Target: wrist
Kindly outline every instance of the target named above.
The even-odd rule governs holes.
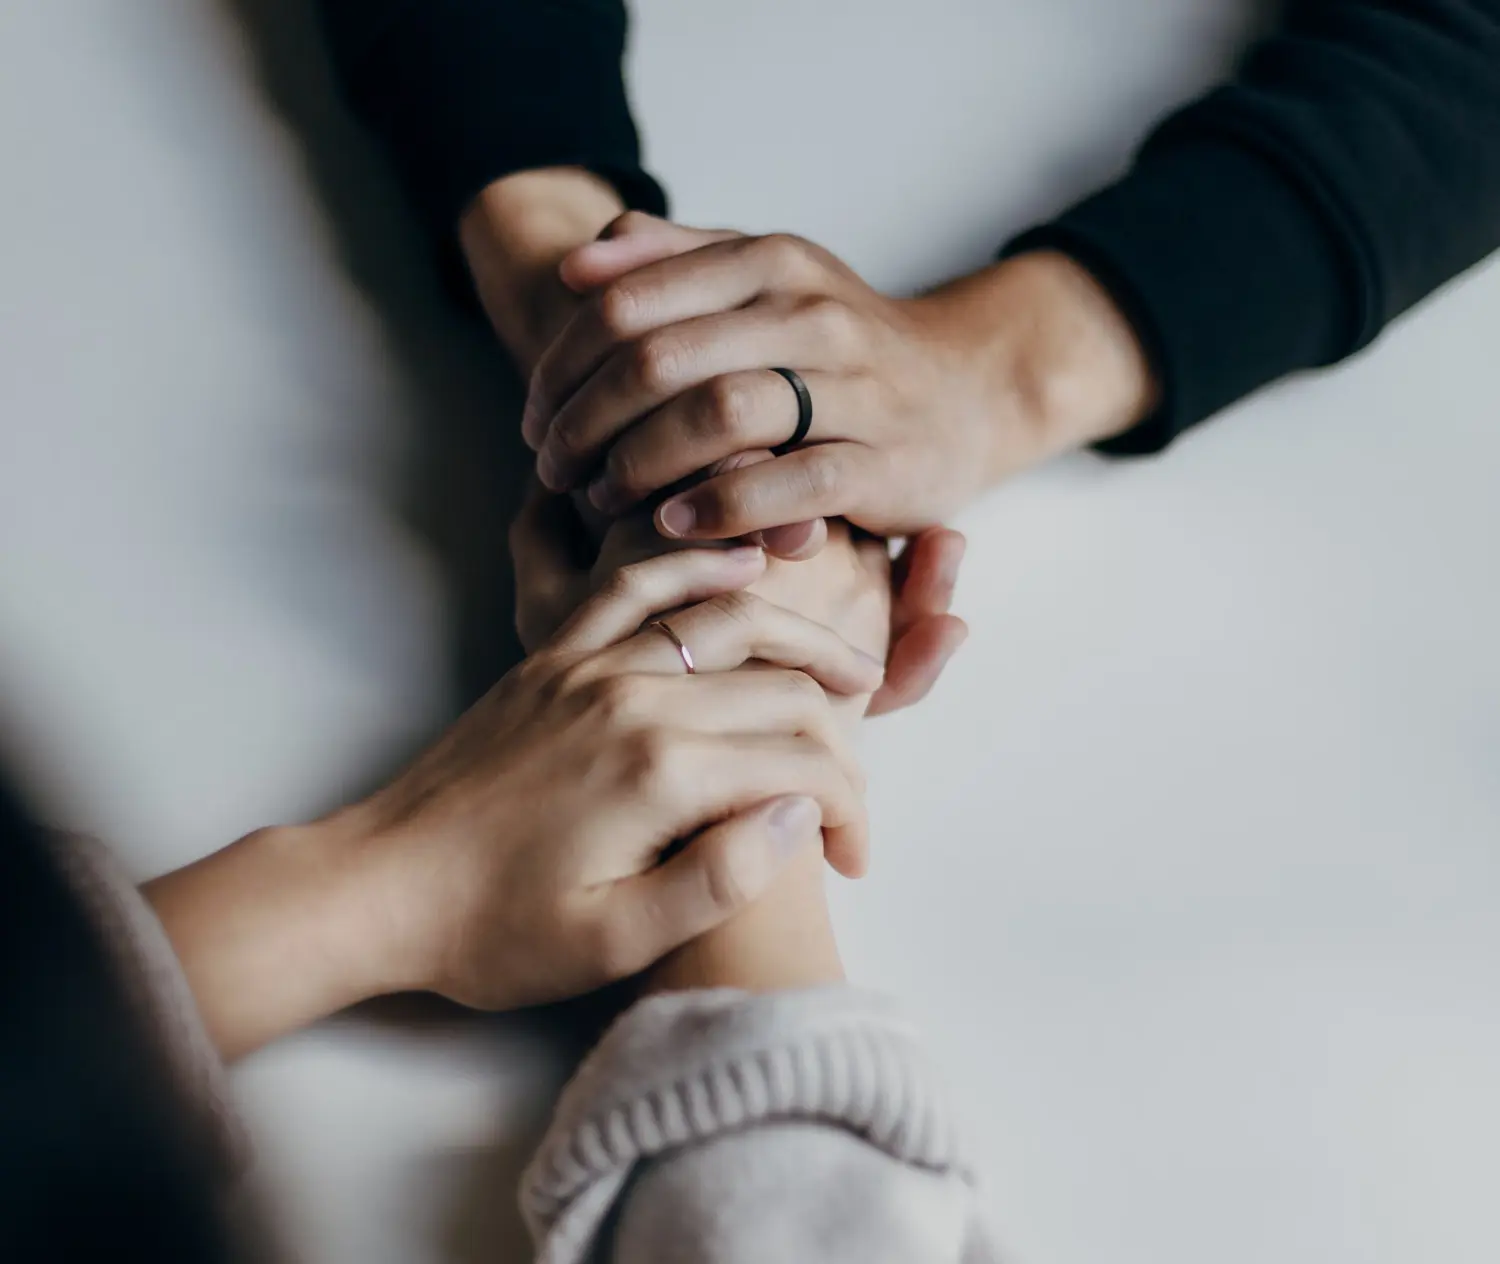
[[[759,900],[726,923],[682,947],[658,963],[644,978],[644,991],[657,992],[729,986],[759,993],[797,989],[844,981],[845,975],[835,940],[825,892],[825,864],[821,851],[814,850],[794,861]]]
[[[198,862],[148,883],[143,889],[172,944],[207,1027],[222,1055],[228,1061],[370,997],[400,988],[402,977],[397,954],[387,942],[364,850],[339,816],[310,826],[263,828]]]
[[[949,343],[956,346],[979,399],[986,437],[981,460],[991,483],[1064,451],[1108,439],[1138,423],[1158,404],[1159,386],[1137,333],[1105,288],[1073,258],[1056,251],[1039,251],[1013,257],[916,300],[933,313]]]
[[[481,302],[497,335],[527,374],[576,306],[577,299],[557,277],[558,264],[572,249],[596,239],[601,230],[626,209],[617,191],[606,181],[580,168],[556,168],[516,173],[494,182],[480,193],[461,218],[458,236]]]

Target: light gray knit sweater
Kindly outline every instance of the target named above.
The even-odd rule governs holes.
[[[542,1264],[990,1264],[996,1257],[978,1214],[972,1166],[921,1040],[890,1002],[852,987],[834,987],[764,996],[725,990],[676,993],[644,999],[618,1020],[582,1065],[560,1099],[552,1125],[522,1182],[521,1201]],[[166,938],[146,903],[100,847],[75,839],[58,840],[75,886],[114,947],[143,1014],[155,1030],[229,1170],[242,1143],[218,1063]]]

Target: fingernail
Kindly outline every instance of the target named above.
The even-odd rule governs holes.
[[[556,492],[563,490],[563,485],[559,477],[559,473],[555,459],[549,450],[544,448],[538,455],[537,464],[537,476],[541,483],[550,490]]]
[[[790,857],[808,844],[810,833],[820,821],[820,810],[814,800],[804,797],[789,797],[778,802],[772,810],[768,819],[769,831],[777,852],[782,857]]]
[[[807,546],[816,528],[816,524],[812,521],[769,529],[764,534],[767,546],[784,557],[796,554]]]
[[[731,549],[725,550],[723,555],[733,566],[744,566],[761,561],[764,557],[764,550],[757,546],[740,546]]]
[[[679,499],[666,502],[659,511],[659,523],[664,533],[670,536],[679,538],[687,535],[693,528],[697,519],[697,513],[692,504],[686,499]]]

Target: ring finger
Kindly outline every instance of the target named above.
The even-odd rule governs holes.
[[[621,434],[610,449],[602,474],[589,488],[589,500],[603,512],[616,515],[656,492],[736,454],[778,446],[795,432],[799,415],[799,399],[785,379],[771,369],[759,368],[721,375],[700,384],[668,401]],[[845,417],[859,413],[860,380],[840,374],[804,371],[800,374],[815,405],[809,443],[845,437]]]
[[[697,318],[651,332],[613,352],[555,415],[537,459],[538,478],[553,491],[569,489],[600,460],[602,448],[635,420],[683,392],[722,375],[786,363],[805,365],[813,371],[842,369],[845,349],[836,345],[831,333],[833,305],[767,298],[731,312]]]
[[[668,674],[727,672],[754,660],[806,673],[831,692],[848,696],[873,691],[883,679],[883,665],[847,642],[830,628],[750,593],[739,591],[719,595],[661,619],[669,631],[652,624],[622,643],[596,654],[591,665],[599,675],[635,673]]]

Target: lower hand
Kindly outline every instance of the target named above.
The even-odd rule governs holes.
[[[821,625],[741,591],[765,570],[762,552],[678,552],[623,569],[564,626],[548,646],[509,675],[406,773],[355,811],[359,831],[412,867],[402,886],[429,879],[417,902],[414,956],[431,964],[428,986],[470,1006],[499,1008],[559,999],[637,972],[674,947],[706,931],[754,899],[788,858],[823,832],[829,859],[850,875],[863,870],[867,837],[861,776],[824,695],[867,692],[881,676],[879,664]],[[698,674],[686,674],[682,653],[660,629],[640,625],[666,611],[675,636],[689,648]],[[674,839],[693,838],[681,853],[657,865]],[[752,659],[768,667],[755,673],[733,670]]]
[[[760,549],[682,551],[627,567],[576,612],[546,647],[509,674],[407,770],[370,798],[311,826],[261,832],[147,887],[220,1049],[231,1057],[355,1001],[394,990],[433,990],[470,1007],[501,1009],[562,999],[633,974],[751,904],[788,864],[825,846],[830,861],[849,875],[863,870],[867,840],[862,778],[827,695],[867,695],[881,679],[880,665],[824,626],[743,591],[766,570]],[[663,613],[696,662],[691,676],[674,641],[643,622]],[[760,670],[734,670],[753,659]]]

